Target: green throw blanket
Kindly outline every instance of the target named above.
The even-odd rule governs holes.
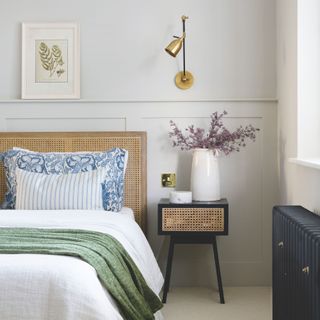
[[[126,320],[143,320],[154,319],[154,313],[158,310],[162,308],[162,304],[158,297],[147,285],[142,275],[133,261],[121,244],[114,237],[98,232],[79,230],[53,229],[17,228],[0,228],[0,253],[5,254],[17,254],[21,253],[42,254],[62,255],[78,257],[85,261],[95,268],[99,278],[102,283],[116,301],[122,315]]]

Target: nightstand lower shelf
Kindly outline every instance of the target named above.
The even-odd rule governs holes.
[[[166,271],[162,303],[166,303],[168,291],[169,291],[171,273],[173,256],[174,252],[174,248],[175,244],[212,244],[214,256],[216,271],[218,285],[220,298],[220,303],[223,304],[225,303],[221,275],[219,259],[218,252],[216,237],[215,235],[200,235],[198,234],[193,236],[189,234],[190,235],[170,235],[170,243],[168,255]]]

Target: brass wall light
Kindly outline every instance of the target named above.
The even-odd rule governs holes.
[[[184,15],[180,18],[182,19],[183,29],[183,33],[181,37],[174,36],[175,40],[172,41],[165,49],[165,51],[169,54],[174,57],[176,57],[182,47],[183,49],[183,71],[177,73],[175,80],[176,86],[181,89],[186,89],[190,88],[193,84],[193,76],[190,72],[186,71],[185,64],[185,40],[186,36],[185,27],[185,22],[188,17]]]

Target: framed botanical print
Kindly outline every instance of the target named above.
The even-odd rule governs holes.
[[[22,99],[80,99],[80,44],[79,25],[75,23],[22,23]]]

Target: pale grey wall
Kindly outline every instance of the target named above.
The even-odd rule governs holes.
[[[94,0],[88,1],[80,0],[30,0],[26,1],[14,0],[0,0],[0,26],[2,67],[1,73],[6,76],[0,87],[0,99],[15,99],[20,97],[20,22],[38,22],[75,21],[81,24],[81,95],[83,99],[140,100],[156,100],[179,99],[188,100],[226,98],[274,98],[276,89],[275,58],[275,12],[273,0],[226,0],[222,1],[203,0],[199,2],[191,0],[160,1],[150,0],[126,1]],[[187,68],[195,74],[195,85],[192,90],[185,91],[177,90],[172,84],[173,78],[178,69],[177,61],[164,53],[164,48],[172,39],[172,35],[181,35],[182,27],[180,18],[183,13],[191,16],[187,23]]]
[[[1,0],[0,5],[0,35],[2,46],[0,53],[2,64],[0,79],[0,130],[6,131],[121,130],[147,130],[148,137],[148,237],[161,266],[164,265],[167,248],[167,238],[157,236],[156,206],[160,197],[168,196],[169,189],[160,188],[160,172],[177,172],[178,188],[188,189],[191,155],[171,148],[167,135],[170,119],[174,119],[181,127],[191,123],[207,127],[209,115],[215,111],[229,111],[226,123],[230,128],[249,123],[261,128],[256,142],[239,153],[221,159],[222,194],[228,198],[230,203],[230,236],[218,239],[225,285],[266,285],[271,283],[271,208],[277,201],[276,150],[277,105],[276,96],[276,55],[275,2],[271,0],[249,0],[157,1],[77,1]],[[81,27],[81,92],[82,100],[69,102],[24,102],[20,100],[20,22],[74,21],[79,22]],[[182,246],[176,250],[172,281],[179,285],[213,285],[214,281],[212,250],[209,246]],[[173,78],[181,63],[181,57],[175,60],[164,53],[164,48],[174,34],[181,34],[181,14],[187,14],[191,17],[187,24],[187,67],[195,76],[195,86],[187,91],[178,90],[174,85]]]

